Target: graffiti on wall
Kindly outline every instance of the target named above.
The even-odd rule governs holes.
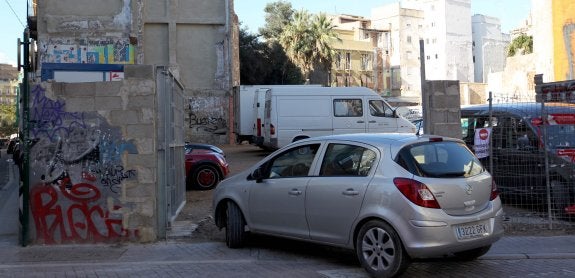
[[[129,39],[117,38],[109,38],[105,39],[51,39],[46,42],[40,44],[41,61],[49,63],[74,63],[97,64],[134,64],[134,57],[135,47],[130,43]]]
[[[132,169],[125,169],[120,157],[125,153],[138,153],[133,143],[122,140],[119,129],[107,126],[106,121],[95,115],[88,113],[67,113],[65,101],[48,99],[42,86],[35,86],[32,91],[33,97],[31,110],[30,185],[30,204],[36,230],[36,241],[47,244],[74,242],[102,242],[126,238],[132,240],[138,237],[138,231],[123,228],[121,209],[127,205],[120,201],[121,185],[125,180],[135,178],[137,173]]]
[[[191,128],[196,132],[200,134],[216,134],[221,135],[227,133],[227,123],[223,111],[224,111],[223,107],[227,107],[227,104],[222,103],[221,98],[214,97],[212,98],[194,98],[189,100],[188,112],[189,126]]]

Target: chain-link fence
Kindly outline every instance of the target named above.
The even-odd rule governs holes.
[[[575,104],[539,97],[540,102],[515,102],[495,103],[461,108],[463,137],[467,144],[474,147],[476,153],[493,176],[500,191],[507,218],[507,230],[511,232],[532,232],[544,230],[575,232]],[[485,145],[481,146],[482,141]]]

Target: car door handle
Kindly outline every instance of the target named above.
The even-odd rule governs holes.
[[[298,196],[302,194],[302,192],[301,191],[296,189],[292,189],[289,193],[289,195]]]
[[[350,196],[354,196],[359,195],[359,192],[354,190],[350,188],[350,189],[345,190],[347,191],[342,192],[343,195]]]
[[[361,121],[357,121],[357,123],[364,123],[366,122],[359,120]]]
[[[369,123],[376,123],[376,121],[374,119],[373,121],[369,121]]]

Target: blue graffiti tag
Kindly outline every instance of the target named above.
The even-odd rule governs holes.
[[[65,112],[65,102],[51,100],[45,96],[45,90],[40,85],[36,85],[32,90],[33,100],[31,111],[31,129],[33,137],[37,138],[42,134],[54,142],[60,135],[68,135],[76,128],[85,129],[87,126],[84,120],[84,113],[78,112]]]

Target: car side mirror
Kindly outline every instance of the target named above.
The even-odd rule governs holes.
[[[251,175],[251,180],[255,180],[257,183],[261,183],[263,181],[264,177],[264,172],[262,168],[264,167],[262,166],[260,166],[253,171]]]

